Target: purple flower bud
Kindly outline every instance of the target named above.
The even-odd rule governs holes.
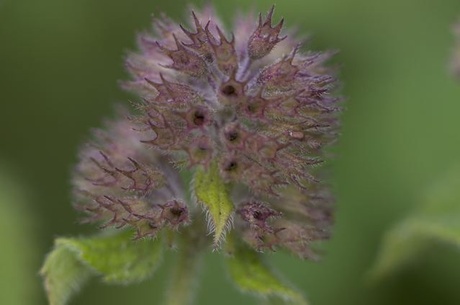
[[[160,43],[156,42],[161,51],[169,57],[173,62],[172,64],[165,66],[187,74],[194,77],[200,77],[204,75],[207,71],[207,67],[204,61],[200,56],[184,46],[181,41],[180,43],[177,38],[174,34],[173,36],[176,46],[176,50],[171,50],[161,46]]]
[[[105,131],[99,129],[95,133],[95,140],[87,144],[82,150],[80,154],[81,161],[77,167],[74,178],[75,202],[75,207],[88,215],[85,221],[94,222],[103,222],[102,227],[113,226],[119,228],[129,225],[137,229],[137,237],[154,236],[158,230],[167,225],[174,228],[188,221],[188,210],[183,200],[184,196],[181,189],[177,186],[178,176],[170,169],[166,171],[161,157],[146,150],[145,144],[141,143],[140,133],[136,131],[134,123],[125,119],[120,119],[115,122],[108,123]]]
[[[234,227],[246,242],[259,250],[284,247],[303,257],[314,257],[311,242],[329,237],[328,229],[332,221],[332,199],[319,179],[317,168],[324,160],[324,148],[336,141],[340,98],[333,95],[337,82],[333,71],[324,65],[333,53],[304,53],[293,35],[282,35],[283,19],[276,25],[271,24],[274,12],[273,6],[264,19],[260,14],[258,22],[248,15],[236,20],[233,32],[226,29],[210,8],[202,12],[191,12],[191,25],[178,25],[163,15],[154,21],[155,34],[143,33],[138,38],[139,52],[128,55],[126,66],[133,79],[123,85],[138,95],[142,100],[134,117],[128,120],[123,118],[108,124],[104,131],[97,131],[94,140],[82,150],[74,181],[77,208],[86,212],[89,220],[119,227],[129,225],[137,229],[138,237],[153,236],[163,227],[178,229],[189,222],[189,215],[196,216],[194,206],[188,203],[184,194],[189,187],[183,185],[178,171],[184,168],[192,172],[199,168],[206,170],[213,164],[218,166],[218,172],[235,200],[242,203],[234,205],[238,218]]]
[[[262,21],[262,16],[263,15],[259,14],[259,20],[258,25],[256,29],[250,37],[248,43],[248,54],[250,58],[254,60],[262,58],[269,54],[276,44],[286,38],[286,36],[282,38],[278,36],[280,33],[284,22],[283,18],[276,26],[272,27],[272,18],[274,11],[274,7],[273,5],[267,16],[265,20],[266,21]]]

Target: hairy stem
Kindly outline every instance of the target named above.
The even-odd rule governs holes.
[[[200,248],[201,244],[199,238],[188,234],[180,240],[178,257],[177,258],[171,274],[168,290],[167,289],[164,305],[188,305],[192,304],[195,297],[196,287],[198,284],[203,254]]]

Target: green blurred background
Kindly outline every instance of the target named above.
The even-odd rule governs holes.
[[[326,244],[324,259],[318,263],[300,261],[287,254],[278,253],[270,256],[291,281],[304,290],[314,305],[407,304],[460,304],[460,252],[439,245],[435,246],[411,264],[389,278],[374,284],[367,282],[365,277],[375,258],[384,232],[417,206],[421,192],[460,159],[460,140],[458,122],[460,110],[460,81],[450,78],[447,67],[453,42],[451,26],[460,14],[460,0],[392,0],[382,1],[360,0],[284,0],[277,3],[275,19],[285,16],[287,26],[297,25],[301,31],[312,35],[311,49],[340,49],[336,62],[340,63],[343,94],[347,97],[342,134],[333,166],[333,182],[338,201],[334,238]],[[90,128],[100,126],[102,119],[112,115],[114,103],[127,103],[129,96],[118,88],[117,81],[128,78],[123,69],[123,59],[127,51],[135,48],[135,33],[149,27],[152,13],[164,12],[183,23],[187,1],[141,0],[0,0],[0,282],[0,303],[11,305],[46,304],[38,270],[55,237],[90,234],[95,228],[76,224],[77,215],[70,205],[69,179],[79,145],[88,137]],[[156,304],[161,298],[170,261],[166,261],[152,281],[127,287],[104,286],[94,279],[71,304]],[[253,304],[251,297],[240,295],[227,279],[218,253],[210,253],[202,277],[197,304]],[[219,13],[229,22],[237,9],[255,8],[265,13],[274,1],[214,1]],[[191,1],[199,7],[205,1]]]

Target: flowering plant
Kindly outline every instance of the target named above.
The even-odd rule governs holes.
[[[194,273],[198,268],[202,251],[211,248],[223,251],[232,280],[243,290],[267,297],[278,297],[299,304],[306,302],[300,292],[278,279],[262,258],[260,252],[286,249],[302,258],[317,259],[314,242],[329,238],[333,201],[327,186],[320,179],[317,168],[325,159],[325,148],[337,139],[339,98],[332,95],[337,82],[333,70],[323,65],[332,56],[332,52],[302,53],[292,30],[281,36],[283,20],[273,25],[274,7],[254,24],[250,14],[236,20],[233,34],[228,33],[211,8],[192,12],[191,28],[177,25],[165,16],[154,20],[155,36],[147,32],[138,36],[140,52],[128,55],[126,66],[133,78],[122,86],[143,98],[132,113],[124,109],[118,111],[117,118],[106,123],[80,151],[80,161],[75,171],[73,182],[75,196],[74,207],[85,215],[84,220],[117,229],[100,236],[83,239],[61,238],[57,240],[55,249],[48,257],[42,270],[51,304],[64,304],[74,289],[92,274],[101,274],[107,282],[127,282],[143,280],[154,272],[164,247],[175,248],[179,256],[165,304],[189,304],[192,300]]]

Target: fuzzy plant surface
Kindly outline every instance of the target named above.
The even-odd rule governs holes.
[[[191,10],[189,25],[182,26],[162,15],[153,21],[153,33],[143,33],[138,36],[139,51],[128,55],[125,66],[133,78],[122,86],[139,96],[139,102],[132,111],[120,109],[115,118],[94,132],[93,138],[81,148],[73,179],[74,207],[83,214],[83,220],[107,229],[101,234],[87,238],[58,238],[41,271],[51,305],[63,305],[90,276],[99,275],[107,283],[127,283],[141,281],[151,276],[160,262],[163,251],[173,248],[180,259],[171,272],[171,285],[164,299],[164,304],[191,304],[202,253],[216,248],[222,253],[231,279],[241,290],[269,300],[273,298],[292,304],[307,304],[303,294],[279,278],[263,257],[263,252],[284,249],[303,259],[318,259],[315,243],[329,238],[333,215],[333,198],[321,178],[320,166],[328,157],[325,149],[337,139],[341,98],[334,94],[337,84],[334,69],[324,66],[334,52],[303,52],[295,31],[283,29],[283,21],[273,22],[274,6],[266,15],[240,14],[231,31],[226,29],[211,6],[200,10]]]

